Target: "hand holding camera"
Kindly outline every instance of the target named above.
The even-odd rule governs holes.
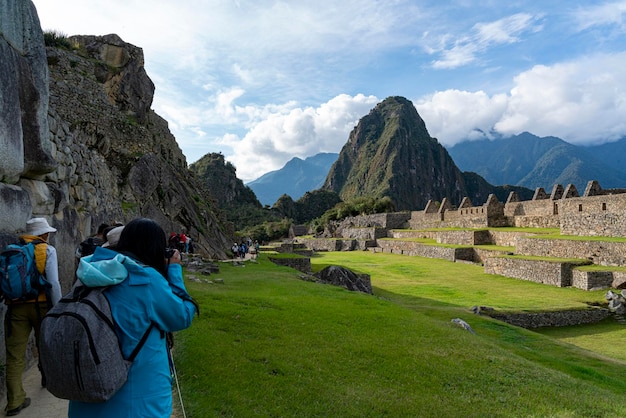
[[[181,257],[180,253],[177,249],[171,248],[166,248],[165,253],[165,258],[168,260],[169,264],[180,264],[181,262]]]

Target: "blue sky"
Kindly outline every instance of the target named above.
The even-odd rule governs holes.
[[[153,0],[148,3],[137,0],[64,0],[62,7],[50,0],[34,0],[43,29],[69,34],[100,35],[116,33],[125,41],[143,48],[146,69],[156,87],[153,109],[167,121],[189,164],[209,152],[222,152],[237,168],[237,176],[247,182],[281,167],[293,157],[305,158],[321,152],[339,152],[359,119],[386,97],[398,95],[412,100],[432,136],[448,147],[464,140],[529,132],[542,136],[556,136],[575,144],[597,144],[626,137],[626,1],[488,0],[429,1],[415,0]]]

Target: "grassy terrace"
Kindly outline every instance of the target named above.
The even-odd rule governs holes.
[[[576,267],[576,270],[585,271],[601,271],[622,272],[626,272],[626,266],[614,266],[592,265],[585,265],[587,266],[582,266]]]
[[[515,250],[515,248],[510,246],[486,245],[471,245],[449,244],[437,243],[436,239],[424,238],[379,238],[378,241],[387,241],[410,242],[415,242],[424,245],[436,246],[446,248],[478,248],[486,250],[497,251],[502,251],[511,252]]]
[[[201,315],[189,329],[176,334],[175,359],[188,417],[459,417],[625,417],[626,355],[623,349],[626,338],[626,327],[612,322],[591,328],[573,328],[568,335],[547,336],[469,313],[468,308],[479,304],[510,311],[535,311],[555,309],[577,309],[604,303],[604,292],[555,287],[484,274],[481,267],[432,259],[366,252],[324,252],[310,260],[316,271],[334,263],[371,275],[375,296],[350,292],[340,288],[300,280],[295,270],[274,265],[262,253],[258,263],[247,263],[245,268],[220,263],[220,273],[207,278],[223,278],[224,284],[187,282],[188,289],[201,305]],[[458,317],[468,321],[475,331],[474,335],[449,322]],[[585,350],[581,340],[592,335]]]
[[[483,231],[487,230],[499,232],[517,232],[537,234],[559,234],[560,230],[557,228],[534,228],[526,227],[528,228],[514,227],[500,227],[478,228],[469,228],[452,227],[448,228],[429,228],[416,230],[404,229],[396,229],[396,231],[404,231],[419,232],[424,231],[428,232],[447,231]]]
[[[547,257],[541,256],[519,255],[507,255],[505,256],[493,256],[496,257],[505,257],[509,259],[532,260],[539,261],[556,262],[587,265],[591,263],[591,261],[587,259],[573,258],[567,258]]]
[[[626,238],[622,237],[615,237],[593,236],[577,236],[571,235],[549,234],[545,234],[547,235],[529,236],[529,238],[544,239],[583,241],[609,242],[617,242],[626,243]]]

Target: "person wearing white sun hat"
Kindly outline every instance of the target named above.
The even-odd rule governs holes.
[[[41,320],[47,312],[61,297],[61,289],[58,274],[58,264],[56,248],[48,244],[49,234],[58,231],[50,226],[45,218],[35,217],[26,222],[26,233],[19,237],[22,243],[35,242],[35,260],[38,270],[45,278],[50,285],[49,291],[41,291],[38,297],[31,300],[6,300],[7,308],[4,325],[6,349],[6,364],[5,369],[7,396],[6,416],[18,415],[23,409],[29,406],[31,400],[27,397],[23,387],[22,374],[25,368],[25,355],[30,333],[34,328],[37,345]],[[42,374],[42,387],[46,384],[45,378]]]
[[[122,232],[124,228],[124,226],[119,226],[112,229],[106,233],[106,242],[101,247],[113,249],[117,244],[120,238]]]

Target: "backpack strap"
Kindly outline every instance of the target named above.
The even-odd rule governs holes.
[[[151,323],[150,325],[133,351],[127,360],[133,362],[136,357],[143,346],[147,340],[151,331],[154,326],[154,323]]]
[[[67,299],[63,298],[67,301],[73,301],[78,300],[87,296],[93,289],[93,288],[82,285],[77,285],[73,290],[71,298]],[[139,342],[127,360],[133,362],[136,357],[143,346],[146,342],[153,327],[155,323],[151,322],[150,325],[143,335]],[[117,325],[114,326],[117,327]]]
[[[48,243],[39,237],[35,236],[21,236],[20,239],[20,244],[25,245],[32,244],[34,248],[34,256],[37,270],[40,274],[45,276],[45,269],[47,258],[47,249]],[[46,244],[44,245],[38,245],[40,244]]]
[[[36,241],[32,241],[34,248],[34,253],[37,269],[39,273],[45,276],[45,270],[47,258],[47,250],[48,244],[41,240]]]

